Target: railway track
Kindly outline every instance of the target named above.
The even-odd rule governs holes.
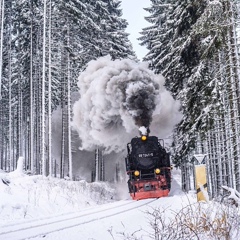
[[[52,233],[66,229],[72,228],[89,223],[113,216],[136,209],[149,204],[157,200],[158,199],[146,199],[148,200],[136,201],[124,201],[121,203],[117,202],[115,203],[102,205],[97,208],[86,209],[86,210],[79,212],[60,215],[47,218],[37,219],[30,221],[20,222],[15,224],[9,225],[0,226],[0,239],[7,240],[23,240],[38,237],[43,237],[48,234]]]

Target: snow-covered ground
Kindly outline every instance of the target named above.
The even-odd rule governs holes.
[[[131,200],[128,195],[127,184],[124,183],[112,185],[105,183],[88,183],[84,181],[75,181],[63,180],[39,176],[29,176],[24,174],[20,171],[16,171],[11,173],[0,172],[0,240],[36,239],[65,240],[99,240],[142,239],[144,240],[155,239],[222,239],[220,238],[209,238],[215,233],[213,229],[202,236],[204,238],[197,238],[198,232],[195,237],[184,238],[175,229],[177,225],[183,221],[187,225],[193,228],[194,224],[198,227],[206,228],[207,224],[206,221],[212,219],[218,224],[222,225],[226,223],[222,216],[211,203],[196,204],[196,197],[194,193],[186,194],[182,192],[180,184],[181,180],[180,171],[175,169],[173,173],[172,188],[169,197],[136,201]],[[240,239],[236,237],[237,231],[230,234],[231,239]],[[239,225],[239,218],[235,211],[234,219],[236,220],[236,225]],[[223,240],[226,233],[223,231],[219,233]],[[178,226],[179,231],[183,231],[182,227]],[[200,222],[196,214],[201,217]],[[231,222],[233,228],[235,221]],[[193,236],[191,232],[187,235]]]

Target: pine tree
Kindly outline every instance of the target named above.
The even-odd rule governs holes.
[[[102,5],[98,0],[95,7],[97,11],[101,17],[98,16],[99,25],[101,28],[101,35],[100,39],[102,40],[101,47],[101,56],[104,56],[110,54],[113,59],[121,59],[125,58],[136,59],[136,56],[132,49],[132,46],[128,39],[128,35],[125,31],[127,26],[127,21],[121,18],[122,14],[122,10],[120,8],[121,1],[103,0]]]
[[[70,93],[76,90],[78,74],[86,67],[88,62],[101,56],[110,54],[114,58],[135,57],[125,32],[126,21],[122,19],[119,1],[100,1],[84,0],[59,1],[53,0],[49,1],[32,0],[28,1],[1,1],[1,41],[0,45],[1,53],[1,72],[0,127],[1,131],[0,166],[8,170],[13,170],[16,166],[16,160],[20,155],[24,155],[25,167],[33,173],[51,173],[52,169],[51,138],[51,112],[59,106],[63,108],[64,131],[62,139],[64,143],[63,150],[63,158],[63,165],[68,166],[70,173],[71,157],[71,128],[67,126],[71,120],[71,106]]]
[[[239,57],[236,36],[236,20],[237,16],[236,1],[189,1],[153,1],[152,7],[146,10],[152,14],[147,19],[154,25],[143,30],[142,44],[147,45],[149,52],[144,59],[151,62],[152,67],[156,73],[162,73],[166,78],[166,87],[172,92],[173,96],[182,102],[183,119],[177,126],[174,139],[175,157],[175,163],[180,164],[184,161],[189,161],[191,155],[196,149],[199,139],[203,142],[207,140],[207,144],[203,144],[208,154],[211,174],[212,194],[217,194],[220,190],[220,185],[224,182],[223,178],[239,190],[239,146],[239,82],[238,75]],[[228,148],[221,149],[223,144],[227,144]],[[219,167],[220,162],[224,162],[223,167]],[[165,8],[167,15],[164,14]]]

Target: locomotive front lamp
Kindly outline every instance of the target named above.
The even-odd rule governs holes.
[[[159,168],[157,168],[156,170],[155,168],[155,173],[157,174],[161,174],[159,173],[161,172]]]
[[[136,170],[135,172],[134,170],[134,174],[136,177],[140,175],[140,172]]]
[[[141,137],[142,141],[144,141],[148,138],[144,135]]]

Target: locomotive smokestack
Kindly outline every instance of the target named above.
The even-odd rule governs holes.
[[[143,126],[142,125],[139,129],[140,136],[148,136],[150,132],[150,131],[148,127],[147,128]]]

